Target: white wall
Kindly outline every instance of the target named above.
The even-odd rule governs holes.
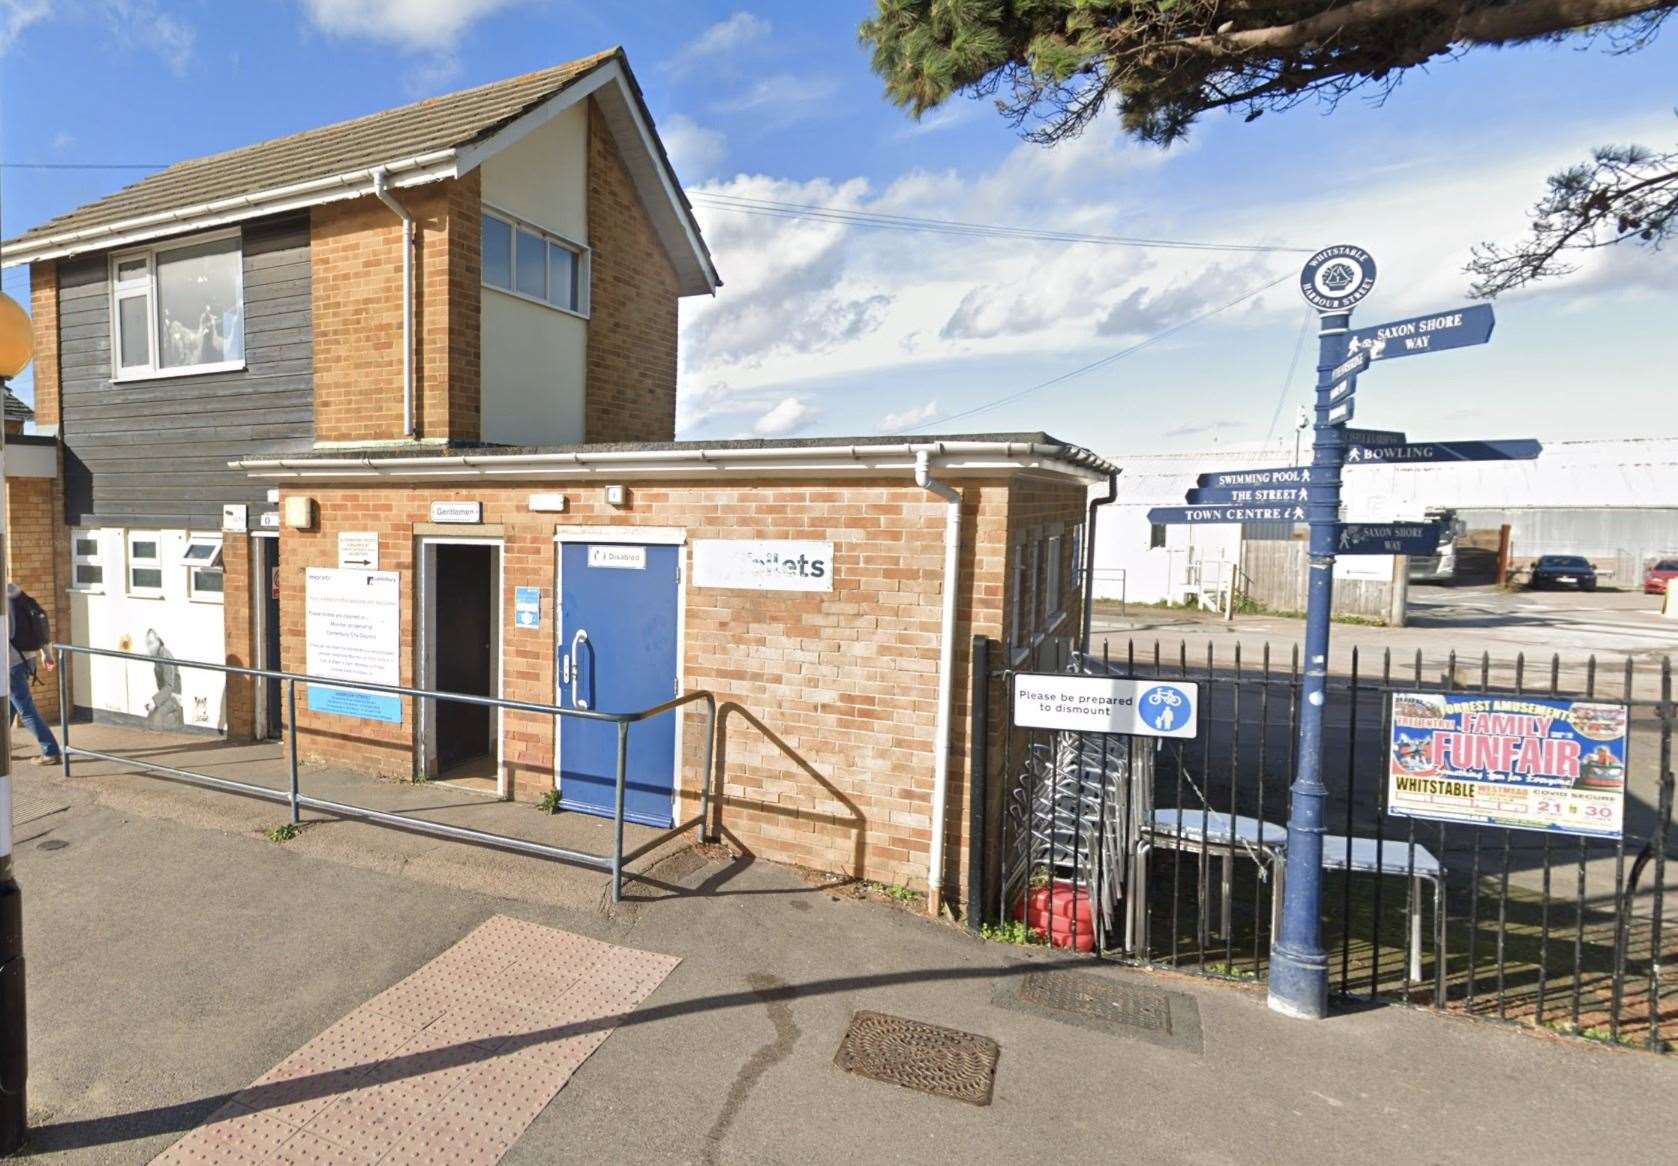
[[[483,440],[516,444],[562,444],[583,441],[587,327],[584,319],[486,286],[482,291],[481,331],[482,431]],[[587,245],[587,123],[586,102],[565,110],[513,146],[486,161],[481,169],[483,203],[575,243]]]
[[[127,532],[116,527],[90,531],[99,541],[104,585],[98,590],[71,590],[73,643],[146,654],[148,630],[155,630],[177,661],[225,662],[224,608],[222,603],[188,598],[188,569],[180,562],[190,534],[185,530],[157,531],[165,594],[160,598],[127,594]],[[144,718],[158,688],[152,664],[79,655],[74,663],[75,704],[80,707]],[[223,675],[217,672],[180,667],[180,706],[185,727],[226,730]]]

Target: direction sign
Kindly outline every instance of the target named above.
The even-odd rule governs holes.
[[[1340,524],[1335,553],[1346,555],[1373,555],[1392,554],[1425,555],[1433,553],[1437,547],[1441,531],[1438,523],[1405,523],[1359,524]]]
[[[1185,495],[1185,501],[1191,505],[1254,505],[1302,503],[1307,500],[1307,492],[1304,486],[1283,486],[1279,487],[1208,487],[1189,489]]]
[[[1354,415],[1355,399],[1348,396],[1345,400],[1333,405],[1327,410],[1326,419],[1327,423],[1331,425],[1342,424],[1352,419]]]
[[[1164,507],[1152,508],[1148,513],[1148,522],[1159,525],[1263,522],[1304,522],[1307,513],[1301,504],[1279,506],[1243,506],[1239,505]]]
[[[1372,446],[1388,446],[1405,444],[1407,439],[1405,433],[1398,431],[1390,431],[1371,429],[1348,428],[1343,432],[1347,445]]]
[[[1524,460],[1539,457],[1542,443],[1529,439],[1414,443],[1379,447],[1375,446],[1353,445],[1346,451],[1346,465],[1357,465],[1381,463],[1429,463],[1459,461]]]
[[[1329,396],[1330,402],[1336,402],[1351,393],[1356,386],[1356,382],[1352,377],[1337,383],[1330,389]]]
[[[1332,369],[1330,376],[1333,381],[1341,381],[1364,371],[1369,367],[1371,356],[1370,349],[1360,349]]]
[[[1480,304],[1440,313],[1435,313],[1353,330],[1349,342],[1376,361],[1482,344],[1489,341],[1495,323],[1492,305]]]
[[[1198,475],[1197,482],[1198,487],[1266,487],[1288,485],[1308,485],[1311,481],[1311,468],[1306,466],[1208,472]]]

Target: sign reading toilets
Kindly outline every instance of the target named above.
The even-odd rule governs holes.
[[[315,676],[393,686],[400,685],[400,605],[399,578],[397,572],[323,568],[309,568],[306,575],[306,672]],[[310,684],[306,701],[310,711],[399,724],[402,720],[401,698],[393,695]]]
[[[791,540],[736,540],[702,539],[694,541],[692,563],[694,587],[705,587],[808,592],[831,592],[833,588],[833,546],[832,542]]]
[[[1014,677],[1014,724],[1020,727],[1193,739],[1197,733],[1197,684],[1179,681],[1139,680],[1059,674],[1018,674]]]

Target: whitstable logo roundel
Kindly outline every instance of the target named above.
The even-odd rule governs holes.
[[[1308,260],[1301,272],[1300,287],[1305,300],[1320,311],[1342,311],[1350,308],[1366,297],[1373,288],[1376,278],[1376,265],[1372,256],[1361,248],[1351,245],[1337,245],[1320,250]]]

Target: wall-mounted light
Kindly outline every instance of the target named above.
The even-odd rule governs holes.
[[[614,507],[622,507],[627,505],[628,499],[627,488],[622,485],[607,485],[605,489],[605,499],[608,504]]]
[[[298,530],[308,530],[314,525],[315,515],[315,503],[313,498],[307,496],[289,495],[282,498],[282,521],[287,528]]]

